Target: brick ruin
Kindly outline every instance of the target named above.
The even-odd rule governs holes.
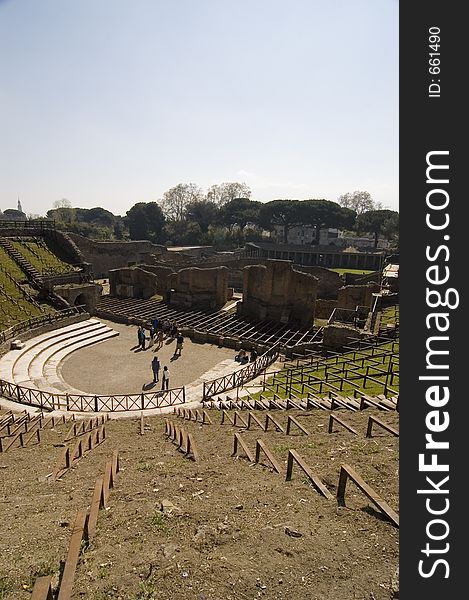
[[[220,308],[225,305],[228,299],[232,296],[232,289],[229,295],[228,280],[228,271],[227,267],[221,266],[219,267],[205,269],[194,267],[187,268],[171,274],[168,278],[169,287],[168,300],[171,305],[186,309],[198,308],[213,309]]]
[[[342,308],[354,311],[357,306],[361,306],[371,308],[372,304],[373,293],[378,292],[380,288],[379,284],[373,283],[366,285],[356,285],[344,286],[338,290],[337,305],[338,308]]]
[[[110,295],[115,297],[124,298],[133,298],[148,299],[158,293],[158,277],[153,273],[146,270],[145,266],[131,267],[109,270]]]
[[[243,301],[238,303],[238,314],[259,320],[265,319],[285,323],[295,323],[301,326],[310,327],[314,324],[314,313],[318,282],[317,278],[309,274],[302,273],[294,269],[290,261],[274,260],[269,260],[266,265],[258,265],[245,267],[244,272]]]
[[[222,265],[214,266],[214,261],[199,262],[200,266],[180,267],[177,262],[167,262],[153,257],[153,264],[143,264],[109,271],[110,289],[111,296],[147,299],[157,294],[174,306],[188,310],[193,308],[208,309],[221,308],[233,295],[232,282],[239,289],[240,273],[243,279],[243,300],[238,305],[238,314],[259,320],[268,319],[281,323],[294,322],[302,326],[312,326],[315,317],[327,321],[335,308],[355,311],[357,306],[372,308],[373,294],[379,290],[377,282],[364,285],[343,285],[339,275],[321,267],[296,267],[288,260],[259,259],[260,264],[251,264],[254,259],[224,259]],[[335,321],[340,321],[340,314]]]
[[[102,286],[95,283],[91,283],[71,284],[58,285],[54,286],[54,292],[69,303],[72,306],[76,306],[85,305],[87,311],[91,314],[95,314],[97,304],[101,296],[102,290]]]

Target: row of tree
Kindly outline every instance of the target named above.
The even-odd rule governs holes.
[[[335,202],[322,199],[300,200],[279,199],[263,203],[250,199],[251,191],[244,183],[227,183],[211,187],[206,194],[195,184],[178,184],[166,192],[159,202],[140,202],[131,207],[124,217],[114,215],[109,211],[99,207],[89,209],[73,208],[67,200],[58,201],[46,216],[55,220],[58,226],[95,239],[114,239],[149,240],[155,243],[170,245],[210,245],[227,249],[242,245],[247,241],[255,241],[274,228],[281,232],[280,241],[286,242],[290,228],[300,225],[313,227],[316,231],[316,240],[319,240],[319,230],[325,228],[336,228],[357,233],[373,233],[377,246],[378,237],[383,236],[390,240],[398,238],[398,212],[386,210],[373,201],[368,192],[356,192],[343,195]]]

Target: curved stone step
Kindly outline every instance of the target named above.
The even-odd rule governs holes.
[[[73,387],[68,384],[61,378],[60,365],[69,354],[87,346],[98,343],[119,335],[117,331],[110,329],[94,337],[78,341],[74,344],[58,350],[53,355],[44,365],[42,371],[43,375],[30,381],[31,387],[49,391],[52,393],[64,393],[88,395],[93,395],[89,392],[86,392]]]
[[[35,356],[29,365],[27,379],[34,380],[42,377],[44,373],[44,369],[50,360],[65,349],[64,356],[82,347],[81,341],[87,342],[82,345],[89,345],[96,341],[101,341],[102,334],[112,333],[112,336],[108,336],[104,339],[118,335],[113,329],[101,323],[101,327],[96,327],[81,334],[73,338],[68,338],[65,343],[55,344],[43,350],[40,354]]]
[[[46,341],[52,339],[58,341],[65,336],[65,337],[74,331],[88,328],[100,322],[96,319],[89,319],[87,320],[72,324],[46,333],[35,337],[25,342],[25,347],[21,350],[10,350],[0,361],[0,378],[9,381],[13,381],[13,370],[17,361],[21,360],[22,356],[28,352],[33,348]]]
[[[70,331],[63,335],[47,339],[33,346],[26,351],[22,355],[15,363],[12,370],[12,381],[18,383],[30,379],[29,371],[31,365],[34,361],[39,362],[43,362],[43,353],[46,356],[55,350],[73,343],[78,339],[95,335],[101,332],[104,328],[109,329],[107,326],[99,322],[91,324],[87,327]]]

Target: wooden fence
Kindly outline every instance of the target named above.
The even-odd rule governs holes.
[[[0,379],[0,395],[16,402],[39,407],[46,410],[60,410],[84,412],[95,412],[106,411],[110,412],[131,411],[137,411],[181,404],[185,403],[185,387],[131,395],[110,395],[106,396],[71,394],[56,394],[40,390],[25,387]]]
[[[238,370],[230,374],[204,383],[203,392],[203,400],[206,401],[215,395],[223,392],[227,390],[240,387],[257,376],[276,360],[280,352],[280,345],[278,344],[271,348],[251,363],[247,364],[244,368]]]

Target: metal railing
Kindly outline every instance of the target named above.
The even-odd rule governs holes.
[[[0,229],[16,229],[33,230],[37,230],[41,231],[46,230],[56,229],[56,225],[55,220],[48,220],[44,219],[20,221],[10,220],[4,220],[0,219]]]
[[[80,394],[57,394],[22,386],[0,379],[0,395],[13,401],[38,407],[48,410],[60,410],[84,412],[111,412],[138,411],[185,403],[185,387],[161,391],[128,395],[108,395],[104,396]]]
[[[238,370],[230,374],[204,383],[203,390],[203,401],[207,400],[216,394],[221,393],[227,390],[242,386],[249,381],[256,377],[271,364],[276,360],[280,352],[280,343],[271,348],[251,363],[247,364],[244,368]]]

